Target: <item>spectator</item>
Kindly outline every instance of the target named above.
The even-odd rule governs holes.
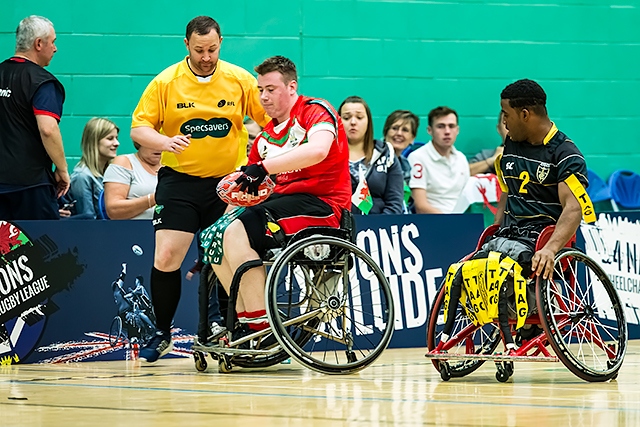
[[[81,142],[82,158],[75,167],[71,179],[71,187],[70,192],[72,197],[76,202],[76,214],[72,217],[76,219],[92,219],[101,218],[99,203],[100,194],[103,190],[103,176],[109,164],[115,157],[119,143],[118,138],[119,128],[110,120],[103,118],[92,118],[85,124]]]
[[[262,130],[262,127],[250,118],[245,118],[244,125],[248,133],[247,150],[247,155],[249,154],[252,146],[255,140],[260,134]]]
[[[155,203],[155,192],[158,171],[160,167],[161,151],[154,150],[140,145],[134,142],[137,153],[117,156],[108,167],[104,175],[104,195],[106,211],[110,219],[152,219]]]
[[[348,139],[352,193],[354,193],[353,199],[362,188],[366,187],[372,199],[372,204],[366,204],[366,212],[352,204],[352,212],[358,214],[404,214],[402,168],[391,143],[373,139],[373,123],[370,109],[366,102],[360,97],[350,96],[343,101],[338,110],[343,122]]]
[[[0,220],[16,220],[59,219],[57,199],[69,191],[70,179],[59,127],[65,95],[63,85],[44,68],[49,65],[56,51],[56,34],[51,21],[44,17],[32,15],[22,20],[17,27],[15,55],[0,64]]]
[[[470,174],[471,176],[479,174],[488,173],[495,174],[495,160],[502,154],[504,147],[504,142],[507,134],[507,130],[504,123],[504,114],[501,110],[496,128],[500,138],[501,144],[497,147],[493,149],[483,149],[472,158],[469,162]]]
[[[405,149],[413,144],[415,140],[419,126],[419,117],[407,110],[395,110],[386,119],[383,129],[383,134],[385,141],[391,143],[394,148],[395,153],[400,161],[404,180],[408,185],[411,173],[411,166],[409,162],[402,153]]]
[[[410,185],[416,213],[452,213],[459,195],[469,177],[469,167],[465,156],[453,147],[459,132],[458,115],[454,110],[447,107],[438,107],[430,111],[428,118],[428,132],[432,137],[431,141],[410,154],[408,159],[412,166],[412,173]]]

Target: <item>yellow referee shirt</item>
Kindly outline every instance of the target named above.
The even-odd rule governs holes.
[[[248,71],[219,59],[215,72],[208,81],[203,81],[194,75],[189,68],[186,59],[167,68],[152,80],[145,90],[133,114],[132,121],[132,128],[145,126],[150,127],[168,136],[183,135],[191,135],[190,145],[180,154],[162,152],[162,164],[180,172],[194,176],[207,177],[221,177],[230,173],[246,162],[247,135],[242,122],[247,115],[263,127],[268,123],[269,119],[259,101],[259,93],[256,80]]]

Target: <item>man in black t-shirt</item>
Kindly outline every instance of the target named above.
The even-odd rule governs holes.
[[[513,276],[513,283],[523,284],[531,274],[547,279],[552,278],[555,254],[575,235],[583,216],[587,222],[596,220],[593,207],[586,193],[587,169],[584,157],[576,146],[548,117],[545,91],[534,81],[523,79],[509,85],[501,92],[501,105],[505,125],[508,131],[502,155],[498,157],[496,172],[503,192],[499,204],[495,223],[501,226],[496,233],[472,258],[473,264],[456,266],[449,271],[448,292],[445,305],[452,308],[454,313],[460,300],[463,280],[471,307],[484,301],[474,299],[480,294],[489,295],[494,292],[494,298],[488,298],[493,309],[482,307],[469,315],[484,323],[492,318],[496,305],[503,338],[508,349],[514,348],[506,312],[506,295],[516,292],[516,301],[524,302],[525,309],[518,313],[518,326],[522,325],[527,314],[526,286],[516,286],[515,290],[502,284],[508,275]],[[536,252],[535,245],[540,232],[548,225],[557,226],[546,244]],[[499,286],[495,288],[498,268],[507,257],[511,260],[511,272],[500,277]],[[450,314],[446,320],[439,348],[447,341],[456,317]],[[491,252],[500,254],[499,258],[491,259]],[[479,289],[475,296],[470,289]],[[486,260],[486,265],[476,262]]]
[[[59,219],[57,199],[68,192],[70,179],[58,122],[61,117],[65,95],[63,86],[53,75],[44,69],[50,62],[57,49],[55,45],[56,35],[51,21],[41,16],[29,16],[21,21],[16,32],[16,51],[14,56],[0,63],[0,160],[0,220]]]

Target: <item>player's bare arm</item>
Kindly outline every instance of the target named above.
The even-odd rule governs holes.
[[[426,190],[421,188],[411,188],[412,196],[414,203],[416,213],[423,214],[435,214],[442,213],[442,211],[435,207],[429,202]]]
[[[141,126],[130,129],[131,131],[130,135],[132,140],[137,142],[141,145],[156,150],[165,151],[178,154],[188,147],[190,143],[191,134],[185,135],[176,135],[171,137],[161,134],[151,127]]]
[[[498,204],[496,213],[494,217],[494,224],[499,225],[501,225],[503,220],[504,214],[506,208],[508,196],[508,192],[504,190],[501,194]]]
[[[556,225],[554,232],[545,246],[540,250],[535,253],[532,259],[532,268],[539,277],[541,274],[544,279],[548,279],[552,277],[553,272],[554,258],[556,254],[571,238],[576,232],[580,224],[582,215],[580,205],[576,197],[571,191],[566,183],[562,182],[558,184],[558,191],[563,210]]]

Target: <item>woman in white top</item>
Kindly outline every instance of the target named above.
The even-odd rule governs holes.
[[[117,156],[108,167],[104,175],[104,194],[106,211],[110,219],[152,219],[155,203],[155,192],[157,181],[157,174],[160,167],[161,151],[157,151],[141,146],[134,142],[138,153]]]

